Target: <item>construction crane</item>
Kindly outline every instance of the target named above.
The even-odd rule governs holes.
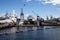
[[[22,6],[23,9],[26,5],[26,2],[25,0]]]
[[[37,20],[40,20],[38,19],[39,15],[33,11],[32,12],[37,16]]]
[[[25,2],[26,4],[25,0],[24,3],[21,8],[21,12],[20,17],[21,19],[19,23],[19,26],[23,26],[24,24],[24,15],[23,10],[24,12],[24,7],[26,6]]]
[[[32,11],[37,17],[38,15],[36,12]]]
[[[21,19],[24,19],[24,13],[23,13],[25,5],[26,2],[25,1],[21,8],[21,14],[20,15]]]
[[[43,18],[39,17],[39,15],[33,11],[32,11],[37,17],[37,26],[41,25],[41,21],[42,22],[45,20]]]
[[[38,14],[37,14],[33,11],[32,11],[37,17],[37,23],[36,21],[37,25],[38,27],[39,25],[38,16],[39,18]]]

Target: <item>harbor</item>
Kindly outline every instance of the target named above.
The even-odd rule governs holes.
[[[32,15],[30,15],[26,18],[28,19],[24,19],[24,17],[23,8],[21,8],[20,18],[17,17],[15,10],[12,10],[11,15],[10,16],[6,15],[8,14],[6,11],[5,15],[0,17],[0,29],[4,28],[15,27],[30,27],[37,26],[35,27],[42,26],[60,26],[60,18],[54,18],[51,16],[49,20],[48,16],[45,21],[45,19],[40,17],[40,16],[37,15],[35,19]]]
[[[0,40],[60,40],[60,0],[0,0]]]
[[[9,14],[7,10],[4,15],[0,16],[0,29],[8,28],[13,27],[30,27],[37,26],[35,27],[44,26],[60,26],[60,17],[56,18],[51,15],[50,16],[46,16],[46,19],[44,19],[44,18],[40,16],[41,15],[37,13],[33,10],[30,11],[37,17],[34,17],[34,16],[30,14],[25,18],[26,14],[25,16],[24,10],[26,6],[26,5],[25,1],[20,9],[20,14],[19,12],[20,16],[21,17],[18,17],[16,11],[13,9],[10,14],[11,15],[7,15]]]

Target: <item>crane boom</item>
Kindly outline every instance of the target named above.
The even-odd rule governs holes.
[[[32,12],[37,16],[39,15],[33,11]]]

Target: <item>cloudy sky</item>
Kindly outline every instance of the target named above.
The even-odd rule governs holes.
[[[25,19],[28,15],[33,15],[34,17],[36,17],[36,14],[37,14],[43,18],[46,18],[46,16],[49,16],[50,17],[52,15],[53,17],[60,17],[60,0],[0,0],[0,13],[1,15],[4,14],[6,11],[8,11],[8,13],[10,15],[11,11],[14,9],[15,10],[18,17],[20,17],[20,13],[21,13],[21,7],[23,7],[24,2],[25,3],[25,7],[24,7],[24,15],[25,15]],[[35,13],[31,12],[34,11]],[[37,13],[35,14],[35,13]]]

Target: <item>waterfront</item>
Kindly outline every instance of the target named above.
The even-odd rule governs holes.
[[[21,28],[25,31],[21,32],[16,32],[20,30],[20,26],[18,29],[18,27],[14,27],[6,29],[0,30],[0,40],[60,40],[60,28],[58,27],[49,27],[45,26],[42,30],[37,30],[37,27],[33,27],[33,30],[35,31],[28,31],[28,28],[26,27]]]

